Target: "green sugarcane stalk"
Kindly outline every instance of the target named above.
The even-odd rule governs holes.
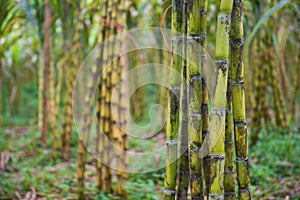
[[[176,77],[171,75],[170,78],[170,83],[168,105],[167,125],[166,140],[166,171],[164,185],[164,200],[171,200],[175,199],[176,187],[177,165],[176,156],[177,158],[177,142],[175,139],[179,129],[179,101],[176,97],[180,95],[180,82],[181,80]],[[172,0],[172,30],[177,31],[173,39],[172,37],[172,52],[176,52],[178,53],[173,55],[174,59],[172,64],[172,68],[181,74],[181,69],[182,61],[180,56],[181,52],[182,38],[182,23],[183,0]]]
[[[223,183],[224,171],[224,166],[225,150],[224,146],[225,134],[225,121],[226,93],[227,89],[228,69],[229,45],[229,29],[230,25],[233,0],[222,0],[220,4],[220,11],[218,15],[217,30],[216,42],[215,61],[218,68],[218,75],[217,80],[216,91],[213,104],[214,106],[211,117],[211,133],[211,141],[213,142],[214,146],[211,151],[210,170],[210,183],[209,199],[223,199],[224,189]]]
[[[178,158],[180,155],[179,164],[178,185],[177,192],[177,196],[176,194],[177,199],[186,200],[188,195],[189,177],[189,163],[188,148],[187,150],[188,144],[188,125],[187,104],[187,99],[186,78],[186,66],[183,65],[182,76],[181,90],[180,99],[180,114],[179,119],[180,123],[180,127],[178,147],[179,151],[178,152]]]
[[[189,15],[188,17],[187,38],[187,58],[188,62],[187,66],[188,88],[188,131],[190,140],[189,149],[189,161],[190,177],[191,199],[204,199],[203,178],[203,166],[202,151],[200,151],[202,144],[202,117],[201,113],[202,101],[202,78],[200,70],[201,64],[201,51],[199,51],[200,33],[200,0],[193,0],[187,2],[188,11]]]
[[[235,0],[233,5],[232,18],[232,22],[230,34],[231,36],[231,55],[232,77],[233,110],[234,129],[236,152],[236,163],[238,186],[238,193],[239,199],[251,199],[250,186],[250,175],[248,157],[247,127],[246,121],[245,104],[244,77],[243,47],[243,14],[242,1]]]
[[[232,103],[232,82],[231,77],[232,69],[231,64],[229,65],[228,74],[227,92],[226,95],[227,97],[226,106],[225,137],[225,157],[224,178],[224,188],[225,192],[224,199],[227,200],[235,200],[236,198],[235,188],[234,165],[234,155],[233,134],[233,124]]]
[[[207,83],[205,77],[204,77],[206,73],[206,47],[207,39],[206,35],[207,27],[207,9],[208,1],[206,0],[200,0],[200,34],[201,56],[201,64],[200,62],[201,67],[200,67],[202,74],[202,103],[201,107],[202,123],[202,140],[204,144],[203,145],[203,151],[206,155],[203,155],[203,172],[206,188],[206,193],[208,196],[209,192],[209,162],[210,164],[209,139],[210,135],[209,134],[209,118],[208,109],[209,93]]]
[[[188,143],[188,124],[187,95],[187,74],[186,76],[187,70],[186,52],[187,40],[186,36],[187,30],[187,1],[185,0],[183,6],[183,23],[182,27],[184,35],[182,49],[182,74],[180,94],[180,112],[179,116],[180,128],[178,146],[179,152],[178,150],[179,163],[178,167],[179,169],[177,190],[176,199],[181,200],[187,200],[188,196],[189,180],[190,173],[189,172],[189,166]]]

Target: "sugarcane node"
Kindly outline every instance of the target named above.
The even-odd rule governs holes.
[[[191,153],[197,153],[202,152],[202,148],[200,147],[201,145],[202,144],[194,141],[192,142],[197,146],[199,147],[191,146],[190,149]]]
[[[241,159],[242,158],[238,159],[237,157],[236,162],[237,163],[246,163],[246,165],[249,165],[248,160],[248,156],[247,158]]]
[[[223,199],[224,196],[221,194],[209,194],[209,198],[212,199]]]
[[[179,97],[180,93],[180,87],[178,86],[171,86],[169,87],[170,93],[170,95],[173,95],[171,96],[176,95],[174,96]]]
[[[242,79],[241,81],[237,81],[237,82],[232,81],[231,85],[233,86],[231,87],[242,87],[244,90],[244,82]]]
[[[230,38],[230,42],[231,48],[238,48],[239,49],[243,47],[244,43],[244,42],[243,38]]]
[[[237,127],[241,128],[247,126],[247,122],[234,122],[234,125]]]
[[[234,174],[235,172],[232,166],[231,168],[224,170],[224,173],[227,174]]]
[[[203,174],[198,172],[199,173],[196,172],[194,173],[190,173],[191,182],[192,181],[199,179],[202,179],[203,178]]]
[[[190,34],[185,38],[187,38],[187,42],[189,42],[189,40],[192,40],[198,42],[200,41],[200,37],[199,34]]]
[[[211,155],[210,156],[210,160],[224,160],[225,159],[225,155],[217,154],[213,154]]]
[[[210,134],[209,130],[202,130],[202,135],[205,136]]]
[[[224,194],[225,197],[235,197],[236,196],[236,192],[234,191],[225,191]]]
[[[215,63],[218,69],[220,69],[224,72],[226,72],[228,67],[228,60],[226,59],[219,59],[221,60],[216,60]]]
[[[248,186],[244,188],[239,187],[238,192],[241,193],[249,193],[250,195],[250,191],[251,192],[249,187]]]
[[[225,144],[233,144],[233,140],[231,139],[225,139]]]
[[[189,113],[189,117],[193,118],[191,120],[195,121],[200,120],[201,120],[202,114],[201,116],[201,112],[197,112],[195,113],[194,111],[193,113]]]
[[[178,36],[180,37],[173,37],[171,40],[172,43],[179,42],[180,43],[184,40],[182,36]]]
[[[194,73],[196,74],[191,74],[190,77],[190,82],[193,82],[196,81],[194,82],[198,81],[202,81],[202,77],[200,73]]]
[[[207,15],[207,10],[203,9],[200,9],[200,15]]]
[[[232,115],[233,113],[234,112],[230,109],[226,109],[226,114],[228,115]]]
[[[164,188],[164,193],[167,195],[172,195],[176,193],[176,190],[166,188],[165,190]]]
[[[167,142],[166,140],[166,145],[169,146],[173,146],[178,144],[177,140],[168,140]]]
[[[179,172],[180,172],[182,176],[181,177],[190,173],[189,169],[181,168],[180,167]]]

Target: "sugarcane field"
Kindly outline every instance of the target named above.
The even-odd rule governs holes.
[[[230,200],[300,200],[300,0],[81,0],[0,0],[0,200]]]

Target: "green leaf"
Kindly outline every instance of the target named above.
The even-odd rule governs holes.
[[[279,10],[285,5],[291,2],[289,1],[291,0],[282,0],[275,5],[263,15],[255,26],[254,28],[247,39],[245,45],[246,50],[248,51],[252,41],[255,36],[257,32],[262,26],[262,24],[268,20],[271,15],[275,13],[275,12]]]

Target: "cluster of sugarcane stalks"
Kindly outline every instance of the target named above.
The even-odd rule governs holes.
[[[64,0],[59,3],[50,5],[49,1],[45,1],[45,35],[43,68],[41,67],[39,73],[40,80],[39,83],[40,90],[39,97],[41,100],[39,106],[39,125],[42,135],[42,142],[46,143],[47,134],[49,130],[53,133],[52,150],[52,156],[55,160],[59,155],[65,160],[69,159],[71,151],[71,143],[73,127],[73,121],[72,98],[76,75],[83,58],[87,46],[83,33],[88,30],[85,29],[84,8],[86,1],[72,1]],[[126,70],[119,58],[112,61],[113,57],[117,58],[121,45],[121,41],[111,40],[98,48],[97,61],[92,68],[92,76],[85,80],[87,82],[84,89],[88,91],[88,95],[84,97],[83,121],[84,123],[80,135],[80,140],[78,146],[77,170],[78,182],[78,195],[80,199],[84,199],[84,189],[85,167],[87,160],[87,152],[86,148],[89,144],[90,131],[92,131],[92,119],[94,104],[92,100],[95,86],[98,88],[97,115],[98,122],[97,127],[97,162],[96,160],[97,187],[107,193],[115,192],[117,195],[126,196],[123,186],[129,175],[124,172],[127,168],[127,158],[126,151],[128,147],[127,135],[122,131],[126,129],[126,107],[123,101],[126,93],[126,84],[120,84],[121,76]],[[100,4],[100,21],[101,21],[97,44],[101,43],[112,36],[118,34],[125,26],[125,0],[103,0]],[[63,45],[62,43],[62,54],[57,65],[53,62],[54,58],[53,49],[51,44],[52,37],[50,24],[54,18],[55,13],[51,11],[51,6],[59,6],[62,12],[61,20]],[[108,166],[113,158],[118,161],[117,166],[118,170],[114,171]],[[113,155],[111,155],[111,143],[124,151],[118,151]],[[111,97],[113,88],[118,91],[116,99]],[[105,69],[98,83],[97,81],[101,74],[99,69]],[[116,177],[118,183],[114,186],[112,181]],[[112,109],[116,113],[117,117],[112,115]]]
[[[244,75],[243,52],[243,13],[241,0],[221,0],[220,5],[217,24],[215,62],[217,69],[217,81],[214,99],[212,99],[212,112],[210,118],[208,113],[209,93],[206,80],[213,77],[205,77],[207,61],[206,48],[206,34],[207,0],[172,0],[172,30],[177,31],[172,40],[173,63],[171,67],[182,75],[181,80],[171,74],[170,81],[170,90],[168,104],[168,111],[166,141],[166,166],[164,199],[188,199],[189,190],[191,199],[218,199],[236,199],[235,182],[235,172],[237,178],[239,199],[251,199],[250,186],[250,178],[248,158],[247,128],[245,110]],[[236,164],[234,167],[234,150],[235,149]],[[175,97],[180,95],[180,99]]]
[[[114,193],[119,196],[126,196],[126,191],[122,188],[129,175],[125,172],[127,167],[127,158],[126,151],[128,148],[127,136],[123,130],[126,128],[126,109],[124,99],[126,92],[126,83],[120,83],[122,73],[126,70],[121,61],[119,55],[115,54],[121,49],[121,41],[114,39],[109,39],[120,32],[120,28],[124,27],[125,21],[125,0],[105,0],[102,5],[101,26],[100,28],[101,32],[98,39],[99,44],[108,39],[104,44],[98,47],[97,58],[92,70],[94,76],[89,80],[87,89],[91,94],[95,86],[95,80],[97,80],[97,71],[102,68],[101,76],[97,86],[98,90],[97,99],[97,117],[98,121],[97,128],[97,140],[96,149],[97,157],[96,164],[97,186],[99,190],[108,193]],[[78,195],[80,199],[84,199],[84,186],[85,166],[87,158],[87,153],[84,145],[88,145],[92,111],[94,106],[91,100],[92,96],[88,95],[85,100],[84,124],[81,135],[84,136],[83,141],[80,142],[78,148],[78,168],[77,172],[78,180],[77,184],[78,188]],[[114,157],[117,161],[117,169],[113,171],[109,166],[110,162]],[[111,143],[121,150],[115,151],[113,155],[112,150]],[[117,92],[117,96],[111,96],[114,88]],[[117,180],[117,184],[113,185],[113,181],[114,175]],[[118,58],[113,61],[112,58]]]
[[[289,128],[286,107],[284,106],[284,102],[283,89],[285,89],[287,97],[288,95],[287,82],[283,77],[282,86],[280,85],[279,74],[280,70],[276,69],[277,62],[274,54],[275,50],[273,44],[274,40],[269,32],[273,32],[274,20],[271,20],[268,25],[264,24],[258,35],[261,39],[257,42],[258,52],[260,59],[257,64],[261,66],[261,70],[257,68],[254,75],[255,77],[255,99],[254,103],[253,124],[254,127],[253,134],[251,134],[251,145],[255,145],[259,138],[259,133],[261,130],[263,120],[267,124],[271,124],[272,120],[269,112],[271,108],[267,102],[267,91],[266,93],[268,87],[272,89],[273,102],[274,106],[275,118],[276,125],[281,128],[282,128],[281,132],[287,132]],[[265,5],[262,9],[266,12],[269,8]],[[270,6],[274,5],[277,2],[275,1],[270,4]],[[261,62],[262,59],[263,65]]]
[[[46,145],[49,130],[53,134],[52,149],[53,147],[52,156],[54,159],[61,155],[63,159],[68,160],[70,153],[71,139],[71,135],[73,128],[72,97],[73,88],[75,81],[76,71],[79,67],[82,57],[82,41],[81,34],[83,30],[83,21],[80,6],[80,1],[73,2],[65,1],[60,2],[66,15],[62,20],[62,29],[63,41],[62,48],[63,50],[61,58],[57,65],[54,61],[54,47],[55,41],[53,36],[55,31],[50,27],[56,17],[50,1],[45,1],[44,41],[43,52],[43,65],[39,69],[39,117],[38,124],[41,135],[41,140],[44,145]],[[74,24],[71,17],[75,12],[77,16],[74,21],[77,24],[73,27]],[[62,125],[59,122],[62,115]],[[74,13],[73,7],[77,8]]]
[[[261,23],[252,43],[248,41],[246,48],[254,47],[252,51],[247,53],[248,61],[246,64],[257,66],[249,69],[246,80],[249,81],[247,89],[255,94],[252,100],[249,92],[246,94],[250,95],[246,98],[250,100],[250,105],[252,109],[252,125],[253,129],[251,133],[251,141],[250,145],[253,146],[260,140],[260,133],[266,131],[274,131],[270,129],[275,128],[277,133],[285,134],[291,131],[290,125],[295,121],[295,112],[296,110],[294,104],[295,95],[299,89],[299,81],[295,82],[295,77],[299,76],[299,70],[289,70],[292,69],[296,69],[294,67],[290,68],[288,66],[294,65],[293,62],[289,62],[283,50],[288,48],[284,45],[288,45],[286,32],[290,31],[286,26],[275,26],[286,21],[286,13],[270,16],[267,23]],[[263,1],[255,1],[255,20],[258,20],[272,9],[289,2],[274,0],[267,4]],[[296,20],[296,27],[299,27],[299,16]],[[286,78],[289,76],[293,78],[290,79]],[[296,56],[292,58],[298,59]]]

